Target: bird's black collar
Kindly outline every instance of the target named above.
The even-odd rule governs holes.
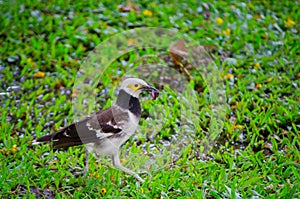
[[[138,117],[140,117],[141,113],[141,108],[140,103],[138,98],[132,96],[126,92],[122,89],[121,89],[119,93],[116,105],[117,105],[122,108],[127,109],[131,112]]]

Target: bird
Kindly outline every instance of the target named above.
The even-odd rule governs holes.
[[[94,151],[99,156],[111,156],[112,162],[115,167],[135,177],[140,183],[145,181],[135,172],[121,165],[119,155],[120,148],[131,136],[135,134],[141,114],[141,107],[139,99],[140,92],[150,92],[153,101],[159,96],[159,91],[145,82],[144,80],[136,78],[127,78],[122,83],[118,94],[116,103],[107,109],[101,110],[91,115],[74,122],[68,126],[64,127],[56,132],[51,134],[46,135],[35,140],[35,143],[51,143],[54,149],[66,148],[84,144],[86,145],[86,157],[85,168],[83,172],[85,174],[88,170],[88,158],[89,152]]]

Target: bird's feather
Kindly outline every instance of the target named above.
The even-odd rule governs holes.
[[[37,142],[53,142],[53,148],[67,148],[71,146],[74,146],[83,144],[96,142],[100,140],[117,134],[121,132],[122,130],[118,125],[115,118],[118,118],[120,115],[118,111],[114,111],[114,106],[109,108],[75,122],[68,126],[50,135],[46,135],[42,137],[37,139]]]

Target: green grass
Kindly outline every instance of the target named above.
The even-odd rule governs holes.
[[[0,141],[0,198],[34,198],[38,197],[51,198],[114,198],[118,197],[131,198],[251,198],[299,198],[300,178],[299,174],[300,88],[299,2],[287,1],[283,3],[263,2],[214,1],[214,3],[199,3],[195,1],[187,3],[175,2],[167,4],[157,1],[134,2],[142,12],[123,13],[118,10],[119,5],[126,5],[117,0],[116,3],[87,1],[65,1],[43,4],[38,1],[24,2],[12,3],[0,2],[0,102],[1,106]],[[137,27],[156,27],[173,28],[193,39],[206,48],[214,58],[222,76],[229,106],[221,133],[215,143],[213,148],[202,156],[202,143],[207,141],[207,136],[210,120],[205,113],[209,113],[211,107],[206,97],[207,91],[197,97],[198,104],[194,104],[199,110],[194,113],[197,119],[193,131],[193,143],[189,142],[181,148],[175,144],[169,152],[160,140],[169,141],[177,137],[179,143],[183,132],[178,125],[180,118],[180,102],[169,88],[165,88],[158,100],[154,102],[143,98],[143,117],[140,123],[140,134],[130,139],[123,147],[122,158],[126,158],[123,164],[139,172],[146,181],[142,184],[132,177],[112,167],[107,158],[97,161],[95,156],[90,157],[90,168],[87,176],[75,177],[74,172],[81,171],[84,165],[84,147],[76,147],[63,151],[52,151],[50,145],[30,145],[33,139],[56,130],[74,120],[72,105],[72,90],[77,72],[89,52],[102,42],[121,32]],[[111,63],[96,90],[100,92],[107,86],[106,93],[97,100],[98,104],[95,108],[109,107],[115,98],[108,101],[115,93],[114,87],[127,71],[129,63],[140,64],[134,61],[139,56],[155,53],[155,49],[140,49],[140,52],[130,52]],[[155,105],[163,107],[165,112],[163,124],[153,121],[156,125],[162,125],[159,132],[152,132],[151,126],[147,126],[146,118],[154,112],[150,108]],[[200,82],[201,74],[192,73],[195,82],[191,81],[190,85]],[[161,62],[160,57],[147,60],[153,63]],[[159,155],[151,164],[151,155]],[[222,18],[223,24],[216,23],[216,18]]]

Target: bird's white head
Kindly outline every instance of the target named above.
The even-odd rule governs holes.
[[[159,95],[159,91],[156,89],[150,86],[144,81],[140,79],[136,78],[128,78],[124,80],[121,86],[121,90],[122,89],[129,94],[134,97],[138,97],[139,95],[142,91],[146,91],[151,92],[152,98],[155,99]]]

